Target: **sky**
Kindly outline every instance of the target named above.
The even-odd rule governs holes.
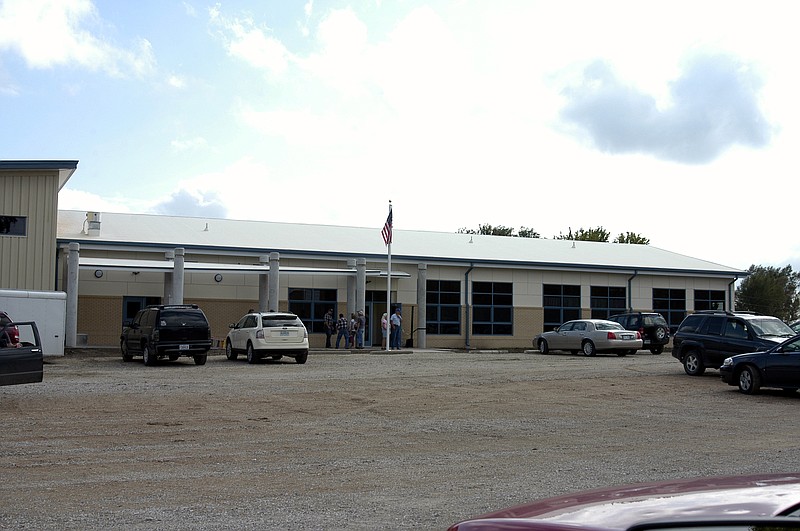
[[[634,231],[656,247],[740,269],[755,265],[800,268],[800,234],[796,207],[800,113],[796,52],[800,49],[794,2],[586,0],[243,0],[212,2],[183,0],[0,0],[0,160],[79,160],[77,170],[59,194],[59,208],[366,227],[375,227],[378,240],[391,203],[395,229],[455,232],[484,225],[533,229],[545,238],[601,226],[612,235]]]

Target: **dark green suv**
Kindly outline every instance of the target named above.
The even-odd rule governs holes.
[[[197,365],[205,365],[211,345],[211,336],[210,327],[204,312],[196,305],[159,305],[148,307],[139,311],[131,323],[123,329],[120,339],[120,344],[123,361],[131,361],[134,356],[141,355],[146,366],[155,365],[159,358],[167,358],[172,362],[183,356],[192,357]]]
[[[746,312],[737,312],[709,310],[695,312],[684,319],[673,337],[673,357],[681,361],[687,374],[694,376],[702,375],[706,368],[718,369],[726,358],[738,354],[764,351],[797,334],[781,320],[775,317]]]
[[[617,322],[628,330],[638,331],[642,337],[643,341],[643,348],[651,351],[652,354],[661,354],[668,343],[670,338],[669,331],[669,325],[660,313],[650,312],[632,312],[630,313],[620,314],[611,316],[608,320]]]

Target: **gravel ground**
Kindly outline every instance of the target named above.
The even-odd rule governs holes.
[[[442,529],[467,517],[534,499],[580,489],[693,476],[797,471],[800,460],[800,430],[796,423],[800,393],[790,396],[772,390],[748,398],[720,381],[716,370],[701,377],[686,377],[680,364],[667,353],[656,357],[643,351],[629,357],[494,352],[312,353],[304,366],[289,359],[252,365],[214,354],[203,367],[184,359],[150,368],[95,351],[47,359],[44,383],[0,388],[0,471],[0,527],[19,529]]]

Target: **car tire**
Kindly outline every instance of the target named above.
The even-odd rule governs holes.
[[[698,351],[692,350],[686,354],[683,360],[684,369],[686,373],[691,376],[701,376],[705,371],[705,367]]]
[[[757,370],[750,366],[746,366],[739,372],[738,385],[740,392],[747,394],[754,394],[759,391],[761,384],[761,379]]]
[[[544,339],[540,339],[538,343],[538,349],[541,354],[546,355],[549,353],[549,347],[547,341]]]
[[[144,344],[142,349],[143,361],[146,366],[151,366],[156,365],[157,357],[148,344]]]
[[[207,360],[207,354],[204,354],[200,355],[195,355],[193,356],[195,364],[198,365],[205,365]]]
[[[585,356],[596,356],[596,348],[593,342],[587,339],[582,345],[582,351]]]
[[[129,362],[133,360],[133,356],[129,353],[126,343],[124,342],[125,341],[121,342],[120,347],[122,355],[123,362]]]
[[[307,360],[308,355],[308,351],[303,353],[295,357],[295,360],[297,364],[305,364]]]
[[[249,342],[248,341],[246,350],[247,354],[247,361],[249,364],[253,364],[257,362],[259,358],[258,357],[252,345],[253,344]]]
[[[235,360],[238,358],[238,354],[233,350],[230,340],[226,340],[226,358],[229,360]]]
[[[650,352],[655,355],[660,355],[664,350],[663,344],[658,346],[650,349]]]
[[[663,327],[658,327],[655,331],[655,336],[658,341],[663,341],[667,336],[667,330]]]

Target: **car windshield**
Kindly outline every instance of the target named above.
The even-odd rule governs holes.
[[[757,319],[747,320],[756,335],[760,337],[790,337],[795,335],[794,331],[780,319],[774,318],[761,318]]]
[[[595,328],[598,330],[625,330],[619,323],[613,322],[606,322],[602,321],[600,322],[595,322]]]
[[[262,316],[262,325],[264,328],[275,327],[299,327],[303,326],[302,322],[296,315],[286,314]]]
[[[660,315],[645,315],[644,320],[645,326],[657,326],[655,325],[663,326],[667,326],[666,320]]]
[[[204,316],[200,311],[181,309],[172,310],[168,309],[163,309],[160,315],[161,326],[206,326],[207,322]]]

